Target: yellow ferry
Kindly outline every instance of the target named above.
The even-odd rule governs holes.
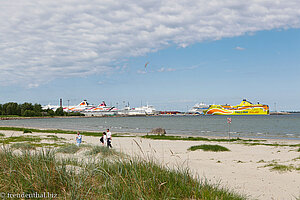
[[[207,115],[268,115],[269,113],[269,107],[268,105],[258,104],[253,104],[245,99],[243,99],[243,100],[240,104],[235,106],[225,105],[210,105],[208,109],[204,111],[204,114]]]

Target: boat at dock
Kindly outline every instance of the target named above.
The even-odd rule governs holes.
[[[269,107],[268,105],[260,104],[261,103],[254,104],[249,101],[248,101],[245,99],[244,98],[240,104],[235,106],[227,105],[210,105],[208,109],[204,111],[204,114],[207,115],[269,115]]]

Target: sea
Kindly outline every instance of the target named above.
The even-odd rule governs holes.
[[[0,120],[0,126],[7,126],[26,127],[39,128],[88,131],[95,131],[100,132],[105,131],[108,127],[112,132],[129,133],[149,133],[154,128],[164,128],[168,134],[179,135],[204,136],[224,136],[258,138],[273,138],[300,139],[300,114],[291,114],[289,115],[242,116],[230,116],[231,120],[230,124],[227,123],[228,116],[153,116],[123,117],[102,117],[80,118],[53,118],[31,119],[5,120]]]

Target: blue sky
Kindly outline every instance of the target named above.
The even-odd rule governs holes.
[[[0,15],[0,25],[8,29],[1,31],[0,48],[3,52],[0,63],[0,103],[12,101],[21,103],[26,101],[43,104],[58,104],[59,98],[63,98],[65,105],[69,99],[71,105],[78,104],[83,98],[96,105],[104,100],[109,104],[121,107],[127,102],[133,107],[148,103],[162,110],[179,110],[184,111],[199,102],[222,104],[238,104],[243,98],[267,104],[273,109],[276,101],[277,110],[300,110],[299,70],[300,56],[300,16],[297,1],[290,1],[273,4],[262,1],[261,5],[251,1],[247,4],[228,0],[226,5],[221,3],[212,5],[198,4],[206,7],[207,13],[198,9],[190,10],[194,5],[181,4],[181,0],[177,2],[178,6],[175,10],[165,1],[161,4],[156,1],[152,6],[154,11],[148,8],[144,0],[139,6],[132,1],[125,8],[110,1],[89,8],[71,5],[64,1],[61,11],[55,9],[58,5],[49,1],[44,5],[26,4],[17,8],[17,1],[3,5],[17,12],[10,23],[4,22],[5,13]],[[115,11],[117,15],[97,14],[98,9]],[[38,16],[28,14],[29,9],[35,11]],[[208,14],[210,10],[220,10],[217,14]],[[143,16],[143,9],[148,11],[147,16]],[[101,23],[107,25],[106,29],[101,28]],[[84,1],[76,1],[79,5],[84,4]],[[138,16],[133,16],[127,13],[134,13]],[[60,21],[65,26],[60,26]]]

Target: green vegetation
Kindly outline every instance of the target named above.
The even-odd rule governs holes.
[[[16,137],[8,137],[2,138],[0,139],[0,143],[4,144],[8,144],[14,142],[40,142],[42,139],[40,137],[36,136],[20,136]]]
[[[299,147],[300,145],[300,144],[295,144],[291,145],[287,144],[270,143],[241,143],[241,144],[253,146],[260,145],[268,146],[281,147],[287,146],[290,147]]]
[[[69,112],[65,112],[64,113],[63,108],[58,108],[55,112],[51,109],[43,110],[41,105],[39,104],[34,104],[26,102],[22,104],[20,104],[13,102],[8,102],[10,103],[0,104],[0,117],[32,117],[51,116],[84,116],[84,114],[78,113]]]
[[[275,163],[270,163],[272,164],[265,165],[265,167],[271,167],[271,170],[282,172],[290,171],[295,170],[300,170],[300,167],[296,167],[292,165],[283,165]]]
[[[298,152],[300,152],[300,146],[298,149]]]
[[[10,147],[14,149],[28,150],[32,150],[37,148],[33,145],[29,143],[15,143],[10,146]]]
[[[24,132],[25,129],[32,132],[43,133],[54,133],[71,134],[77,134],[77,131],[62,130],[58,129],[54,130],[40,129],[34,129],[15,127],[0,127],[0,130],[5,130],[20,131]],[[98,137],[102,136],[102,132],[80,132],[81,135],[90,136],[98,136]]]
[[[214,185],[210,185],[205,182],[200,182],[193,177],[188,170],[174,170],[165,168],[150,161],[141,160],[136,158],[132,159],[109,161],[111,160],[100,160],[88,163],[79,162],[73,159],[56,159],[54,151],[24,152],[21,155],[15,154],[9,149],[3,149],[0,153],[0,192],[10,191],[10,193],[42,193],[46,191],[57,194],[59,199],[224,199],[230,199],[234,200],[246,198],[239,195]]]
[[[80,147],[76,146],[78,145],[73,144],[70,144],[63,146],[57,149],[57,152],[62,153],[69,154],[73,154],[77,152],[78,150],[79,152]]]
[[[4,137],[5,135],[6,134],[0,133],[0,137]]]
[[[194,151],[200,149],[202,149],[204,151],[211,151],[215,152],[224,151],[231,151],[227,148],[219,145],[195,145],[197,146],[192,146],[187,150]]]
[[[23,133],[32,133],[32,131],[27,129],[24,129]]]
[[[108,156],[119,155],[114,149],[110,149],[105,146],[93,146],[92,149],[86,152],[86,155],[96,155],[100,153],[101,155],[106,157]]]
[[[264,140],[250,140],[252,139],[246,140],[238,138],[226,139],[215,139],[213,138],[211,139],[203,137],[189,137],[175,136],[157,135],[144,135],[146,136],[141,136],[144,138],[158,140],[175,140],[192,141],[206,141],[223,142],[234,142],[238,141],[249,142],[254,142],[266,141]]]

